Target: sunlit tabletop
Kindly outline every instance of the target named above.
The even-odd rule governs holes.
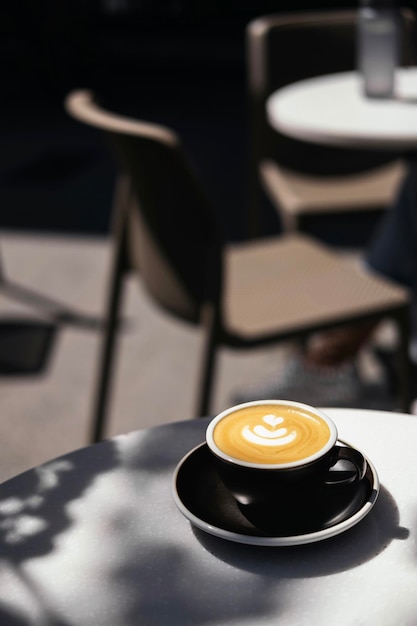
[[[332,145],[400,150],[408,150],[417,148],[417,68],[399,68],[396,73],[395,97],[386,99],[367,98],[363,95],[362,80],[358,72],[348,72],[318,76],[288,85],[273,93],[267,100],[266,107],[268,120],[271,126],[283,133],[298,139]]]
[[[218,626],[325,625],[414,626],[417,622],[417,416],[385,412],[337,409],[326,409],[336,422],[340,437],[362,450],[377,469],[382,489],[374,507],[358,525],[332,538],[306,545],[268,548],[227,541],[195,528],[177,509],[171,492],[174,467],[191,448],[203,441],[207,419],[191,420],[134,432],[76,451],[0,484],[0,625],[5,626]]]

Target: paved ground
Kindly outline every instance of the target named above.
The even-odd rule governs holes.
[[[88,443],[91,407],[100,335],[99,326],[93,324],[88,327],[64,323],[56,325],[56,332],[41,371],[23,375],[0,375],[0,432],[1,436],[0,481],[42,462]],[[112,435],[166,422],[194,418],[193,394],[201,337],[200,331],[172,320],[149,303],[138,280],[132,278],[128,282],[123,314],[125,322],[121,336],[108,434]],[[1,251],[8,281],[30,288],[35,295],[47,297],[89,316],[93,322],[101,323],[110,255],[110,240],[106,237],[51,235],[6,231],[1,233]],[[230,405],[235,393],[246,386],[280,376],[292,347],[290,343],[248,352],[223,350],[220,359],[220,368],[212,411],[218,411]],[[45,322],[52,318],[45,309],[24,304],[2,290],[0,294],[0,328],[7,320]],[[372,379],[379,375],[379,369],[365,353],[361,364]],[[380,331],[381,340],[390,342],[390,328]]]
[[[34,374],[0,376],[0,430],[1,434],[0,481],[50,458],[86,444],[87,440],[100,330],[64,324],[58,326],[43,371]],[[122,332],[109,429],[110,435],[165,422],[193,418],[193,392],[201,335],[198,330],[173,321],[150,305],[144,296],[139,282],[132,278],[128,285],[124,308],[127,324]],[[1,247],[8,279],[85,313],[100,321],[102,315],[110,249],[108,238],[40,235],[2,232]],[[232,394],[247,382],[261,378],[277,369],[284,353],[282,348],[235,354],[224,351],[221,358],[221,369],[213,411],[227,406]],[[50,319],[40,309],[25,305],[2,292],[0,299],[0,324],[8,319],[41,321]]]

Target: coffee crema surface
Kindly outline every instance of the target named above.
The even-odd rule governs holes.
[[[251,463],[276,465],[297,462],[301,461],[321,451],[327,444],[331,435],[330,428],[325,420],[313,412],[288,405],[262,404],[254,406],[244,407],[227,415],[216,424],[213,434],[214,442],[223,453],[238,460]]]

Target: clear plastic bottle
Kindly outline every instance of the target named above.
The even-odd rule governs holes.
[[[389,98],[394,96],[395,86],[395,70],[398,65],[399,55],[399,42],[400,32],[399,9],[395,0],[360,0],[358,19],[358,39],[357,43],[358,61],[358,68],[362,77],[364,94],[368,97],[381,98]]]

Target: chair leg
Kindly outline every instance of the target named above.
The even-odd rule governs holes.
[[[114,219],[115,245],[108,292],[104,332],[100,349],[98,374],[96,391],[94,401],[90,442],[95,443],[102,440],[104,435],[111,387],[111,380],[114,358],[116,336],[118,328],[118,321],[122,298],[122,290],[125,274],[128,268],[127,251],[127,234],[126,234],[130,187],[128,178],[121,177],[117,180]]]
[[[197,403],[195,417],[205,417],[209,415],[212,396],[214,379],[217,350],[217,325],[216,318],[217,314],[214,305],[206,305],[203,314],[203,327],[205,330],[204,343],[197,390]]]
[[[110,290],[108,297],[107,313],[103,338],[100,350],[99,363],[99,368],[96,393],[93,411],[92,428],[90,439],[91,443],[95,443],[103,439],[105,428],[108,409],[108,402],[110,394],[111,378],[113,367],[116,337],[118,326],[119,313],[122,297],[122,284],[124,281],[124,269],[120,258],[117,258],[113,269],[113,273]]]
[[[108,402],[110,394],[111,381],[111,377],[113,366],[116,336],[118,324],[118,313],[120,308],[123,277],[120,272],[116,278],[111,290],[109,309],[102,343],[101,350],[97,389],[93,414],[93,421],[90,442],[95,443],[103,439],[108,409]]]

